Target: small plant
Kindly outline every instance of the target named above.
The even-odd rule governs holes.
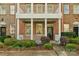
[[[1,41],[0,43],[0,48],[3,48],[4,46],[4,45]]]
[[[53,47],[54,46],[50,43],[46,43],[42,46],[47,49],[52,49]]]
[[[65,48],[69,50],[70,51],[72,51],[76,49],[76,44],[74,44],[68,43],[70,44],[66,44]]]
[[[43,36],[42,38],[41,36],[41,40],[42,44],[49,43],[50,42],[50,38],[48,37]]]
[[[4,44],[8,46],[10,46],[16,43],[18,41],[16,39],[12,38],[7,38],[4,40]]]

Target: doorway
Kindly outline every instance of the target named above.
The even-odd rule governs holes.
[[[47,27],[47,35],[52,41],[53,39],[53,27]]]
[[[75,32],[78,37],[78,27],[73,27],[73,32]]]
[[[0,27],[0,36],[6,36],[6,27]]]

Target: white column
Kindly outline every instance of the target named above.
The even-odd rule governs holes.
[[[31,3],[31,13],[33,13],[33,3]]]
[[[61,18],[59,18],[58,21],[59,33],[58,32],[59,36],[59,42],[58,43],[60,44],[61,32]],[[59,13],[61,13],[61,3],[59,3]]]
[[[17,39],[20,39],[19,34],[19,17],[17,20]],[[17,13],[19,13],[19,3],[17,3]]]
[[[47,19],[45,17],[45,36],[47,36]]]
[[[19,19],[17,19],[17,40],[21,39],[19,37]]]
[[[59,13],[61,13],[61,3],[59,3]]]
[[[59,27],[58,25],[59,29],[59,40],[61,36],[61,19],[59,19],[58,21],[59,25],[58,23]]]
[[[33,40],[33,19],[31,17],[31,40]]]
[[[45,18],[45,36],[47,36],[47,18]],[[45,3],[45,14],[47,14],[47,3]]]
[[[79,23],[78,25],[78,37],[79,35]]]
[[[45,3],[45,12],[47,15],[47,3]]]

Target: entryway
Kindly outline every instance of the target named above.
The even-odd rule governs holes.
[[[79,22],[74,22],[73,25],[73,32],[75,32],[78,37],[79,35]]]
[[[0,27],[0,36],[6,36],[6,27]]]
[[[75,32],[78,37],[78,29],[79,27],[73,27],[73,32]]]
[[[53,27],[47,27],[47,35],[52,41],[53,39]]]

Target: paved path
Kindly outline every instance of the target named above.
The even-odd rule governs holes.
[[[67,54],[65,50],[60,46],[54,46],[53,48],[57,55],[58,56],[67,56]]]

